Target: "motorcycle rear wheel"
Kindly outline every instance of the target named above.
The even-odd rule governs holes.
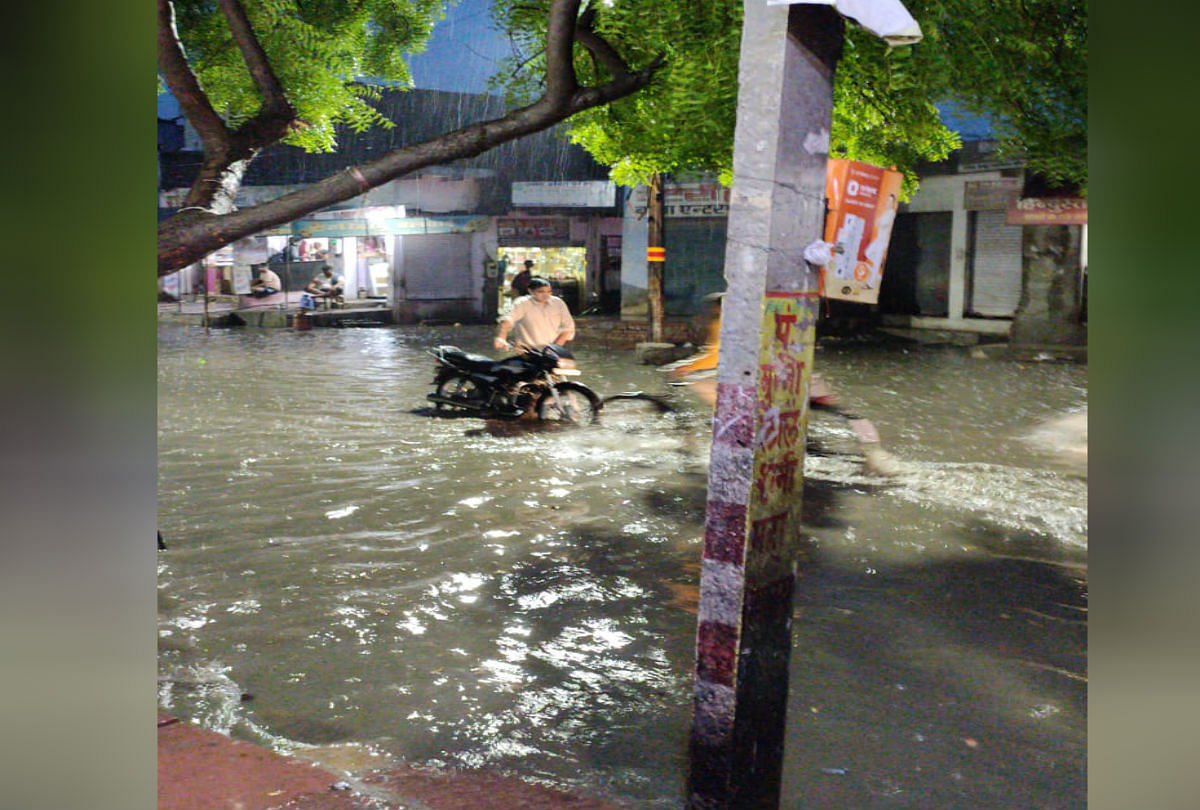
[[[456,374],[448,377],[438,384],[436,396],[462,400],[464,404],[460,407],[443,402],[436,402],[435,406],[437,410],[459,407],[469,410],[479,410],[487,400],[488,393],[468,376]]]
[[[552,391],[547,392],[538,400],[537,413],[540,420],[568,422],[583,425],[594,424],[598,422],[601,405],[599,397],[588,388],[579,383],[557,383]],[[557,392],[557,401],[554,393]]]

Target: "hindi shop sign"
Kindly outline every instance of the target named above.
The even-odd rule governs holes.
[[[963,209],[968,210],[1005,211],[1020,194],[1022,186],[1022,180],[1018,178],[1002,178],[997,180],[977,181],[967,181],[964,186]]]
[[[1055,197],[1047,198],[1018,198],[1011,202],[1006,213],[1006,224],[1011,225],[1087,225],[1087,200],[1083,198]]]
[[[498,245],[513,247],[550,246],[562,246],[570,244],[570,220],[566,218],[526,218],[504,217],[496,219]]]
[[[726,217],[729,213],[730,189],[715,182],[684,182],[663,184],[663,201],[664,215],[669,218]],[[640,216],[646,212],[648,201],[648,187],[639,185],[630,193],[629,204],[634,214]]]

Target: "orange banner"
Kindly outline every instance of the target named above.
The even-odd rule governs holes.
[[[903,176],[900,172],[846,159],[830,159],[828,163],[826,193],[828,209],[825,224],[824,240],[834,245],[832,261],[823,269],[825,295],[830,298],[873,304],[877,302],[890,235],[899,204],[899,192]]]

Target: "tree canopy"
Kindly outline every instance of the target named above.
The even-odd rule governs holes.
[[[434,25],[443,17],[444,0],[260,0],[255,2],[242,2],[247,19],[302,126],[291,128],[281,141],[311,151],[335,151],[336,145],[335,127],[342,124],[360,132],[372,126],[392,127],[394,123],[381,116],[367,101],[378,96],[381,85],[408,88],[412,82],[406,57],[422,51]],[[235,129],[253,118],[260,108],[263,98],[226,17],[215,0],[174,0],[177,33],[199,86],[228,126]],[[370,85],[357,81],[362,77],[372,77]]]
[[[731,180],[743,0],[494,0],[493,12],[518,51],[495,79],[517,105],[501,118],[463,128],[335,174],[305,189],[239,211],[233,202],[246,168],[261,150],[281,141],[315,151],[336,150],[336,127],[394,126],[370,104],[382,86],[408,87],[411,81],[405,57],[422,49],[444,0],[158,0],[159,80],[169,88],[204,145],[202,168],[180,211],[159,225],[159,274],[179,269],[227,243],[346,199],[420,168],[479,154],[501,143],[569,120],[569,136],[609,167],[615,181],[629,186],[659,172],[709,171]],[[831,155],[895,166],[906,173],[905,197],[916,190],[918,163],[943,159],[960,143],[942,124],[935,104],[950,101],[993,120],[1003,153],[1021,157],[1051,184],[1087,185],[1087,18],[1085,0],[907,0],[906,5],[921,25],[926,39],[912,47],[890,48],[872,34],[848,24],[834,89]]]
[[[923,161],[940,161],[962,142],[943,125],[936,104],[952,101],[993,121],[1003,153],[1019,156],[1053,182],[1086,184],[1086,8],[1084,0],[907,0],[906,5],[923,28],[925,40],[913,46],[894,48],[849,22],[835,80],[830,154],[898,168],[905,173],[905,198],[917,187],[916,167]],[[730,181],[743,0],[609,0],[593,7],[596,28],[634,54],[663,53],[664,66],[648,89],[613,104],[581,113],[570,120],[570,137],[611,168],[614,180],[626,186],[645,181],[656,172],[708,171]],[[540,39],[535,25],[546,0],[496,0],[496,18],[522,50],[494,81],[518,99],[535,88]],[[576,66],[582,73],[603,76],[603,65],[583,58]]]
[[[956,101],[969,111],[989,117],[996,128],[1001,154],[1024,158],[1028,169],[1041,175],[1050,185],[1087,187],[1088,14],[1086,0],[909,0],[908,4],[924,29],[926,50],[942,78],[940,97]]]
[[[589,110],[572,118],[569,124],[570,139],[584,146],[600,163],[611,166],[613,179],[624,186],[646,181],[650,174],[688,169],[728,171],[732,164],[732,137],[736,115],[737,77],[743,0],[707,0],[698,3],[675,0],[609,0],[589,6],[597,32],[620,44],[634,59],[663,54],[663,65],[649,88],[602,109]],[[493,6],[500,27],[509,32],[518,50],[492,81],[518,100],[536,89],[544,45],[537,25],[548,0],[496,0]],[[576,58],[576,70],[595,81],[604,78],[607,69],[603,62],[583,52]]]

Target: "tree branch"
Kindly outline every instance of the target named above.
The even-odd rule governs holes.
[[[590,52],[597,61],[606,68],[612,76],[617,76],[631,72],[629,66],[612,45],[597,34],[594,29],[594,23],[596,15],[595,7],[590,5],[580,16],[575,33],[575,40],[583,47]]]
[[[219,0],[220,7],[226,19],[233,38],[242,53],[243,59],[251,76],[263,99],[262,105],[256,116],[238,131],[254,132],[265,130],[259,137],[269,140],[255,145],[262,146],[280,138],[295,121],[296,115],[250,23],[244,8],[239,0]],[[272,137],[269,131],[282,127],[282,132]]]
[[[572,48],[580,31],[575,22],[580,0],[553,0],[548,20],[547,55],[547,92],[533,104],[511,111],[500,118],[473,124],[412,146],[399,149],[370,162],[338,172],[309,186],[270,201],[235,211],[231,199],[256,148],[239,157],[231,154],[229,135],[223,124],[219,158],[211,154],[205,142],[205,164],[181,210],[160,224],[158,232],[158,276],[169,274],[232,242],[362,194],[378,186],[421,169],[473,157],[503,143],[555,126],[575,113],[620,99],[645,87],[663,62],[660,56],[642,70],[632,71],[610,45],[589,30],[583,31],[584,39],[594,38],[591,44],[579,43],[613,66],[613,78],[604,84],[581,88],[575,75]],[[159,0],[161,25],[170,0]],[[196,84],[198,96],[208,102]],[[202,203],[201,189],[209,197]]]
[[[170,0],[157,0],[158,28],[158,55],[159,69],[165,82],[187,118],[200,137],[206,152],[223,153],[228,149],[231,133],[225,123],[216,112],[188,62],[176,27],[174,5]]]
[[[548,13],[546,49],[547,90],[543,99],[554,105],[567,104],[579,86],[574,69],[573,52],[580,0],[553,0]]]

